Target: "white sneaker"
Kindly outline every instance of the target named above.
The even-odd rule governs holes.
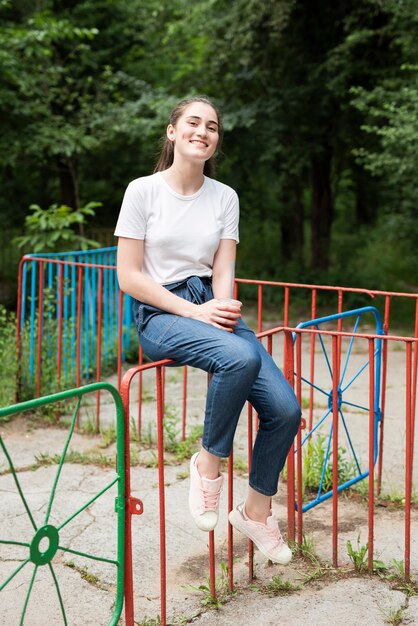
[[[224,479],[222,475],[215,479],[209,479],[201,476],[197,470],[196,461],[199,451],[192,456],[190,463],[190,477],[189,506],[191,514],[198,528],[204,531],[210,531],[214,529],[218,521],[219,500]]]
[[[288,564],[292,557],[292,553],[290,549],[283,539],[279,529],[277,521],[271,512],[265,524],[251,520],[246,514],[244,503],[241,503],[229,513],[229,520],[232,526],[253,541],[262,554],[272,561],[284,565]]]

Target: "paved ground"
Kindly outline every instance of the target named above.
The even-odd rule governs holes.
[[[326,565],[317,566],[308,560],[297,558],[286,568],[270,565],[256,552],[256,580],[248,584],[246,541],[236,535],[234,548],[236,595],[226,598],[220,570],[218,580],[222,605],[217,611],[201,605],[207,594],[191,589],[207,584],[208,566],[206,536],[193,525],[187,513],[187,462],[165,466],[167,534],[167,556],[168,614],[171,623],[182,624],[189,622],[201,626],[234,624],[267,626],[279,623],[291,626],[305,624],[334,625],[344,620],[345,626],[364,624],[375,626],[391,623],[418,624],[418,596],[411,597],[387,578],[354,576],[347,554],[347,542],[365,544],[367,540],[367,510],[365,500],[341,497],[340,501],[339,550],[340,570],[337,575]],[[153,626],[160,611],[157,471],[154,466],[155,454],[152,448],[140,448],[133,442],[136,465],[132,469],[133,492],[144,502],[144,515],[133,518],[133,544],[135,583],[135,604],[138,623]],[[57,464],[47,464],[51,456],[62,452],[67,433],[65,429],[45,426],[42,422],[31,422],[20,416],[11,422],[0,426],[0,431],[18,472],[19,480],[36,524],[43,524],[57,468]],[[53,562],[70,626],[98,626],[109,623],[115,597],[115,566],[58,551]],[[57,526],[108,484],[115,475],[111,466],[115,444],[105,445],[103,437],[75,433],[70,448],[81,462],[65,463],[51,511],[50,523]],[[386,423],[386,440],[383,490],[395,500],[402,500],[404,476],[404,353],[396,350],[391,353]],[[114,558],[116,541],[114,505],[115,492],[113,488],[60,531],[60,545],[110,558]],[[28,516],[17,493],[4,455],[0,451],[0,539],[29,542],[34,534]],[[404,522],[403,508],[387,501],[376,507],[375,558],[387,563],[403,560]],[[64,624],[48,567],[39,567],[24,622],[28,626]],[[331,555],[331,504],[324,503],[304,515],[304,529],[308,541],[323,564],[329,563]],[[34,566],[29,562],[1,592],[0,624],[6,626],[19,624]],[[201,373],[191,371],[189,381],[188,425],[201,422],[205,378]],[[28,557],[28,547],[0,544],[0,585]],[[149,373],[144,379],[145,394],[143,435],[151,441],[154,437],[155,397],[153,374]],[[167,370],[166,404],[174,415],[181,396],[181,370]],[[366,459],[365,415],[353,409],[349,415],[359,456]],[[216,539],[217,564],[226,558],[226,504],[224,500]],[[418,578],[418,512],[416,508],[412,515],[411,567]],[[274,500],[274,509],[286,533],[285,488]],[[236,458],[245,458],[246,426],[243,418],[236,437]],[[104,428],[114,420],[113,405],[104,393],[102,420]],[[241,473],[234,482],[235,497],[238,502],[245,495],[246,475]],[[356,403],[360,405],[367,396],[367,381],[357,380]],[[93,404],[83,411],[84,426],[94,417]],[[356,368],[364,361],[364,350],[358,349],[354,357]],[[325,405],[318,400],[315,410],[319,416]],[[326,374],[318,370],[317,376],[326,386]],[[292,586],[288,589],[280,588],[286,580]],[[136,416],[136,407],[133,403],[131,415]]]

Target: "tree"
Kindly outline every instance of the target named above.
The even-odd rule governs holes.
[[[43,2],[40,10],[21,3],[21,12],[12,11],[9,3],[3,2],[4,19],[0,29],[1,62],[0,101],[1,122],[0,129],[0,162],[4,177],[32,166],[44,177],[53,178],[52,189],[49,181],[49,192],[59,196],[62,203],[74,208],[80,208],[80,161],[87,155],[95,155],[117,138],[123,137],[131,142],[140,135],[144,138],[154,125],[144,123],[144,118],[152,121],[155,116],[149,106],[163,99],[163,95],[155,92],[141,79],[128,74],[111,62],[116,47],[120,46],[121,36],[112,49],[108,32],[86,24],[86,16],[94,4],[96,20],[99,14],[98,8],[106,9],[106,18],[112,10],[111,24],[122,16],[125,27],[132,16],[132,4],[130,10],[121,1],[96,3],[86,2]],[[130,51],[133,42],[129,40],[123,48]]]

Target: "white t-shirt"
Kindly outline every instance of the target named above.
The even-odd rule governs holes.
[[[144,256],[142,272],[160,284],[168,284],[185,279],[193,275],[210,277],[212,273],[213,261],[221,239],[232,239],[238,242],[239,201],[236,192],[226,185],[205,176],[203,185],[195,194],[188,196],[179,195],[167,183],[159,171],[152,175],[136,179],[129,184],[126,190],[114,236],[144,240]]]

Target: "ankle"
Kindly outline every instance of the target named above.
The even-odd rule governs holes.
[[[210,480],[216,480],[220,475],[220,459],[209,453],[205,450],[203,448],[197,457],[196,462],[196,466],[199,474],[202,478],[206,478]]]
[[[272,512],[266,511],[263,507],[262,509],[249,505],[245,501],[244,507],[244,511],[246,516],[252,521],[260,523],[266,525],[268,516],[269,517]]]

